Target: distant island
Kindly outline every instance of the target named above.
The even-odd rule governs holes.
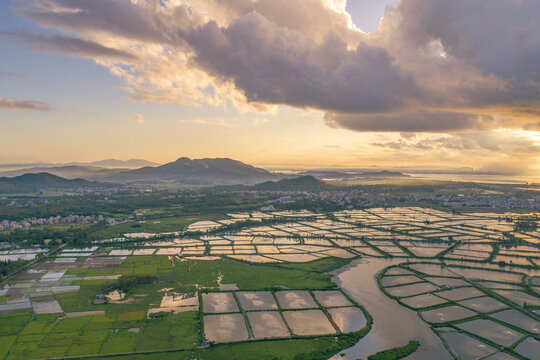
[[[359,171],[357,170],[347,170],[349,171],[340,170],[336,171],[328,170],[315,170],[307,171],[299,173],[299,175],[310,175],[316,177],[320,179],[341,179],[364,178],[400,178],[398,177],[407,178],[411,175],[407,175],[400,172],[384,170],[380,171]]]

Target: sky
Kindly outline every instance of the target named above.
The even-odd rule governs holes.
[[[503,174],[527,174],[540,172],[540,22],[540,3],[536,0],[298,0],[8,0],[0,2],[0,163],[92,161],[109,158],[142,158],[164,164],[184,155],[191,158],[228,157],[266,168],[287,169],[368,167],[463,168]]]

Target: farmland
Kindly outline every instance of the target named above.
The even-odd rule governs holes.
[[[172,352],[183,358],[213,359],[237,353],[267,359],[365,358],[369,355],[390,356],[412,341],[419,341],[407,346],[422,356],[477,358],[489,356],[528,359],[539,343],[536,339],[540,331],[540,307],[539,234],[533,229],[516,229],[510,220],[513,214],[456,214],[425,208],[377,208],[321,214],[308,211],[245,212],[203,217],[182,224],[170,221],[166,233],[148,226],[138,228],[113,226],[90,244],[79,247],[69,246],[60,248],[52,255],[40,248],[2,250],[5,256],[24,256],[38,261],[9,279],[0,293],[0,339],[5,359],[51,358],[93,355],[104,358],[111,356],[135,359],[166,358]],[[394,311],[414,314],[420,334],[434,334],[383,343],[365,353],[354,350],[373,337],[369,329],[386,326],[376,307],[356,289],[369,282],[382,293],[378,295],[398,303]],[[344,276],[370,264],[379,264],[371,270],[375,275],[357,278],[356,286]]]

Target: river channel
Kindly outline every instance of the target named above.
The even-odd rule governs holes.
[[[347,360],[366,359],[370,355],[386,349],[403,346],[412,340],[420,341],[420,346],[416,352],[405,359],[412,360],[453,360],[440,339],[420,317],[414,311],[402,306],[396,301],[386,296],[379,288],[377,282],[377,274],[387,266],[400,264],[406,261],[405,259],[394,259],[369,258],[365,257],[354,261],[333,273],[335,276],[333,280],[358,303],[364,306],[374,319],[372,330],[354,346],[350,348],[335,356],[330,360],[337,360],[342,359]]]

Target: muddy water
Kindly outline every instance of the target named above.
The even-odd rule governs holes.
[[[357,302],[365,307],[374,319],[373,329],[354,346],[344,351],[345,357],[338,355],[332,359],[344,359],[348,360],[365,359],[370,355],[386,349],[403,346],[411,340],[418,340],[421,345],[419,349],[406,359],[413,360],[452,360],[451,356],[445,349],[440,339],[433,333],[428,325],[421,320],[415,312],[400,305],[394,300],[389,298],[380,291],[376,279],[377,274],[386,267],[404,262],[404,259],[364,259],[355,260],[354,262],[335,272],[334,281]]]

